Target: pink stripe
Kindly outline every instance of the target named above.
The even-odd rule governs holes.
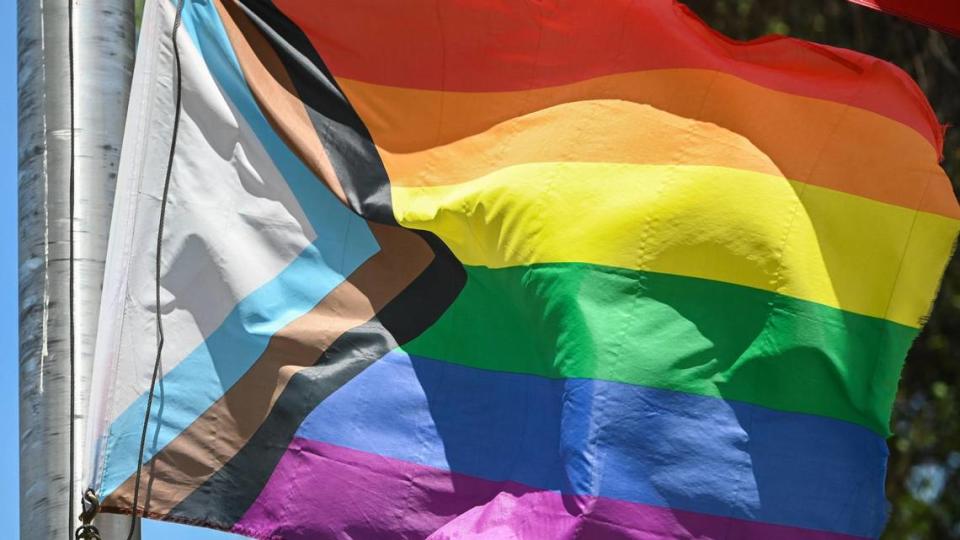
[[[841,540],[853,537],[630,503],[600,497],[568,496],[508,482],[490,481],[309,440],[295,438],[256,502],[235,526],[234,532],[259,538],[425,538],[450,540],[475,537],[541,539],[594,538],[671,539],[675,538],[800,539]]]

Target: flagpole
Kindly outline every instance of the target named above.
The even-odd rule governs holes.
[[[20,538],[31,539],[73,539],[83,487],[79,484],[85,459],[83,440],[107,238],[134,56],[134,6],[131,0],[18,0],[19,220],[20,362]],[[104,540],[125,539],[129,517],[102,516],[96,521]]]

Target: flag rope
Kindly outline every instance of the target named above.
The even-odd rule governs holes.
[[[76,428],[75,423],[76,381],[75,340],[75,296],[74,292],[75,276],[74,230],[75,226],[75,95],[74,14],[74,1],[68,1],[68,32],[67,43],[68,53],[69,115],[70,145],[68,210],[69,214],[69,228],[68,239],[69,249],[68,276],[68,324],[70,384],[69,389],[69,444],[69,465],[67,527],[68,533],[73,524],[71,514],[74,508],[74,489],[76,481]]]
[[[164,338],[160,300],[161,251],[165,218],[171,180],[172,167],[177,143],[181,112],[182,88],[182,74],[177,34],[181,25],[184,0],[178,0],[177,9],[171,33],[172,47],[174,60],[175,98],[174,120],[162,195],[161,199],[156,243],[154,292],[155,296],[157,347],[140,440],[132,503],[132,518],[127,540],[132,540],[136,529],[135,517],[137,512],[147,432],[153,403],[154,393],[160,370]]]

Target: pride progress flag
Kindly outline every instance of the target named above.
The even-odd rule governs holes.
[[[680,4],[665,0],[639,2],[186,0],[179,34],[182,104],[162,248],[161,306],[153,301],[155,238],[173,115],[172,1],[148,4],[131,102],[105,286],[90,446],[96,448],[90,481],[108,509],[224,529],[259,538],[871,538],[882,532],[889,415],[903,359],[928,312],[957,234],[960,210],[939,161],[943,130],[917,86],[899,68],[862,54],[782,37],[736,43],[712,31]],[[158,312],[168,335],[153,403],[147,412]],[[132,508],[143,420],[150,412],[137,508]]]

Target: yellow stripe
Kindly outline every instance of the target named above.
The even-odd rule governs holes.
[[[510,166],[467,183],[428,187],[393,187],[395,216],[403,226],[433,231],[445,241],[464,264],[495,268],[554,262],[582,262],[710,279],[758,288],[916,327],[929,308],[958,230],[957,221],[756,172],[709,166],[647,165],[612,163],[550,162]]]

